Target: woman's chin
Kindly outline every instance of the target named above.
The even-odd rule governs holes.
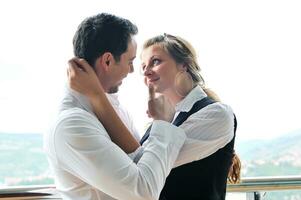
[[[158,93],[162,94],[164,92],[161,87],[158,86],[160,85],[154,85],[154,90],[157,94]]]

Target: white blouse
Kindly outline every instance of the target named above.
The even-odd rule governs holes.
[[[175,163],[175,167],[194,161],[207,157],[222,148],[231,141],[234,136],[234,117],[232,109],[229,106],[219,102],[209,105],[195,113],[190,116],[183,124],[178,127],[182,128],[185,132],[187,137],[185,142]],[[197,86],[180,102],[176,106],[176,113],[174,119],[175,120],[177,116],[180,112],[188,112],[193,107],[194,103],[202,99],[207,96],[200,86]]]

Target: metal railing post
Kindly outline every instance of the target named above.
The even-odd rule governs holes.
[[[261,197],[261,196],[260,192],[247,192],[246,195],[246,200],[262,200]]]

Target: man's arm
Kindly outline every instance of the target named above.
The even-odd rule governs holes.
[[[83,110],[78,109],[71,112],[66,112],[57,126],[55,130],[55,148],[59,162],[63,164],[66,170],[101,191],[117,199],[131,200],[152,199],[158,199],[160,193],[164,185],[165,180],[171,169],[186,138],[183,130],[168,123],[163,121],[155,120],[153,124],[151,135],[148,141],[145,145],[143,154],[137,164],[136,164],[117,146],[108,138],[105,130],[94,116]]]

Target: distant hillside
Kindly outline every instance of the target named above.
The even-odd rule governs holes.
[[[284,175],[301,175],[301,129],[300,129],[271,140],[253,140],[241,142],[237,141],[236,146],[237,151],[239,155],[243,161],[243,166],[244,170],[243,172],[244,176],[266,176],[273,175],[277,176]]]

